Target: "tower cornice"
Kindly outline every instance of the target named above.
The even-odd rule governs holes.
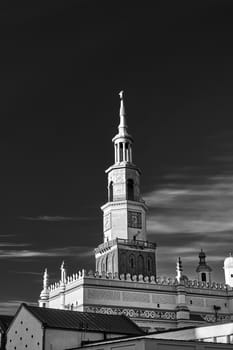
[[[131,169],[136,170],[139,174],[140,176],[141,174],[141,170],[132,163],[126,162],[119,162],[121,163],[116,163],[111,166],[105,170],[105,173],[109,173],[111,170],[122,169]]]
[[[143,207],[146,212],[148,209],[148,208],[143,200],[142,201],[138,201],[122,200],[117,200],[119,201],[114,201],[105,203],[102,207],[101,205],[101,210],[106,210],[109,206],[110,208],[119,206],[132,207],[138,207],[142,208]]]

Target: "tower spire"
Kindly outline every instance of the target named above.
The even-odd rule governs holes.
[[[118,134],[113,138],[115,154],[115,164],[124,163],[131,163],[132,165],[132,145],[133,141],[132,137],[128,134],[127,127],[126,116],[124,100],[123,94],[124,95],[123,89],[119,94],[120,98],[120,111],[119,109],[120,122],[118,126]]]
[[[126,116],[124,100],[124,92],[123,90],[119,92],[120,100],[120,109],[119,113],[120,119],[120,123],[118,127],[118,132],[119,130],[118,136],[123,137],[129,137],[129,135],[127,131],[127,127]]]
[[[120,100],[120,114],[119,112],[120,118],[120,123],[118,127],[120,135],[121,134],[125,134],[127,128],[126,117],[125,107],[124,103],[124,99],[123,96],[124,92],[123,90],[119,92]]]
[[[180,282],[182,278],[183,269],[182,264],[181,258],[179,257],[178,257],[176,265],[176,278],[178,282]]]

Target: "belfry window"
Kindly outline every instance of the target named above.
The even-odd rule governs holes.
[[[133,202],[134,198],[134,181],[132,179],[128,179],[127,182],[127,198],[128,200],[132,200]]]
[[[123,160],[123,143],[120,143],[119,146],[119,154],[120,162],[124,161]]]
[[[202,273],[201,276],[201,280],[202,282],[206,282],[206,273]]]
[[[129,145],[127,142],[125,145],[125,159],[128,163],[129,159]]]

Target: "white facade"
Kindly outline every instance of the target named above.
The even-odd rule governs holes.
[[[113,278],[113,276],[100,276],[94,275],[91,271],[88,275],[84,270],[73,276],[68,276],[65,291],[65,308],[80,311],[85,311],[112,314],[124,314],[134,320],[137,324],[145,329],[155,330],[158,329],[166,329],[172,327],[182,327],[186,325],[194,325],[206,323],[213,323],[220,320],[227,321],[233,320],[233,289],[221,284],[214,283],[210,284],[196,281],[185,280],[178,283],[176,279],[145,278],[139,276],[134,279],[129,275],[118,278]],[[50,286],[47,307],[57,308],[61,308],[60,288],[59,284]],[[217,314],[214,305],[219,307]]]
[[[225,259],[224,264],[225,280],[226,281],[225,283],[231,287],[233,287],[233,257],[230,253],[230,256]]]

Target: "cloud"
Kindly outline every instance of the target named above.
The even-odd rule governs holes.
[[[224,259],[233,248],[233,176],[225,174],[220,176],[212,176],[195,179],[191,176],[174,177],[170,176],[169,179],[165,179],[164,184],[158,188],[151,191],[143,196],[149,208],[148,212],[147,221],[148,238],[152,241],[156,241],[158,245],[157,253],[158,269],[158,274],[175,274],[176,257],[181,256],[186,273],[193,278],[197,277],[195,271],[199,261],[198,255],[202,247],[207,255],[207,261],[213,269],[213,274],[215,279],[224,281],[224,275],[222,267]]]
[[[22,303],[26,303],[34,306],[38,306],[38,304],[37,303],[24,300],[6,300],[8,301],[0,302],[0,314],[13,315],[14,315],[16,311]]]
[[[44,250],[21,250],[11,249],[13,250],[5,249],[0,249],[0,259],[10,259],[27,258],[48,257],[66,257],[71,256],[69,257],[77,256],[81,258],[89,257],[93,255],[93,248],[88,246],[82,246],[84,247],[76,246],[73,246],[69,247],[55,248]]]
[[[18,218],[22,219],[20,220],[33,221],[51,222],[56,222],[73,221],[87,221],[92,220],[95,218],[85,217],[74,217],[56,216],[42,216],[32,217],[22,216]]]
[[[208,183],[198,184],[170,184],[165,188],[154,190],[144,196],[146,202],[151,210],[148,217],[148,228],[149,232],[178,233],[184,232],[188,233],[192,232],[197,233],[221,232],[233,230],[233,177],[229,176],[216,177],[208,178]]]
[[[8,242],[4,242],[2,243],[1,241],[0,246],[1,247],[22,247],[29,246],[32,244],[26,243],[16,243]]]

